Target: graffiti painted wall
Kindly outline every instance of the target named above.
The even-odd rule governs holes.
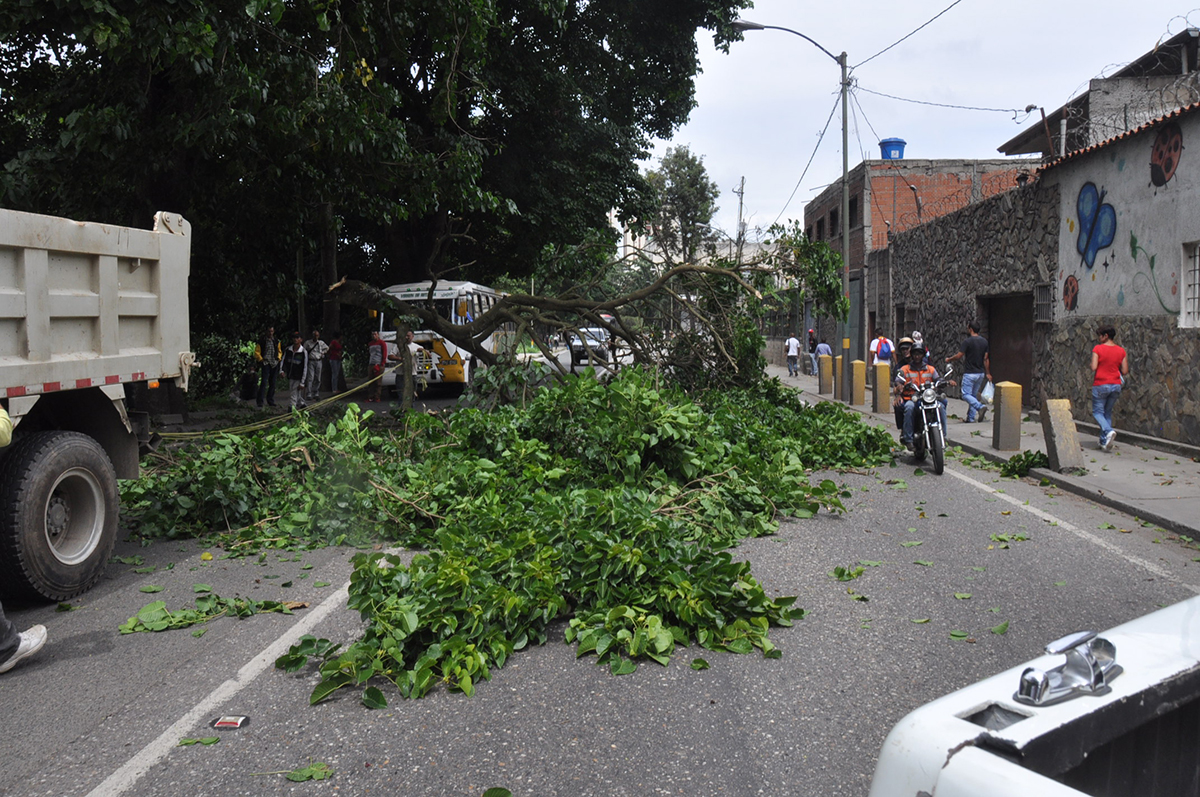
[[[1096,316],[1179,316],[1181,280],[1186,245],[1200,241],[1200,112],[1165,122],[1090,153],[1078,155],[1044,173],[1043,180],[1059,185],[1062,204],[1059,259],[1054,316],[1057,321]]]

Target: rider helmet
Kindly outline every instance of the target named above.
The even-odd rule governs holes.
[[[919,345],[915,345],[911,348],[909,353],[910,357],[918,356],[923,360],[925,356],[926,351],[924,347]]]

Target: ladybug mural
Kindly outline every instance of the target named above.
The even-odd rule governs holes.
[[[1062,299],[1064,307],[1068,312],[1074,311],[1077,305],[1080,285],[1077,279],[1074,275],[1068,275],[1064,282],[1062,294]]]
[[[1176,123],[1172,122],[1162,125],[1157,134],[1152,149],[1150,163],[1151,183],[1156,187],[1161,187],[1171,180],[1178,165],[1183,148],[1181,127]]]

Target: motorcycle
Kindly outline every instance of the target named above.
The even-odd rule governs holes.
[[[912,385],[915,390],[914,399],[916,403],[913,415],[913,434],[912,441],[914,461],[923,463],[928,453],[931,457],[935,474],[941,475],[944,471],[945,447],[945,431],[942,421],[941,409],[945,391],[947,385],[955,384],[950,378],[953,373],[953,368],[949,367],[945,375],[921,387],[911,380],[905,383],[905,387]],[[903,416],[901,412],[897,419],[902,429]]]

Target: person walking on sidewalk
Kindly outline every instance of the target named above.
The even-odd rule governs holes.
[[[329,345],[320,339],[320,330],[314,329],[311,334],[311,338],[303,343],[307,358],[307,370],[304,378],[306,399],[310,401],[315,401],[319,400],[324,360],[329,351]]]
[[[817,349],[818,345],[818,339],[813,328],[808,331],[808,351],[811,362],[811,375],[816,376],[818,373]]]
[[[876,330],[876,336],[869,346],[869,353],[873,355],[872,365],[887,364],[893,368],[896,366],[896,350],[892,341],[880,330]]]
[[[960,347],[960,351],[944,361],[948,364],[963,359],[964,374],[962,380],[961,396],[968,405],[967,423],[984,421],[988,407],[976,397],[986,381],[992,381],[990,369],[989,342],[979,334],[980,326],[976,320],[968,324],[967,335]]]
[[[0,604],[0,674],[11,669],[21,660],[37,652],[46,643],[47,631],[43,625],[35,625],[23,632],[18,633],[12,623],[5,616],[2,604]],[[6,411],[0,406],[0,447],[6,446],[11,442],[12,432],[12,422]]]
[[[794,377],[799,375],[798,357],[801,344],[794,331],[784,342],[787,365],[789,377]]]
[[[1100,428],[1099,442],[1101,450],[1110,451],[1117,435],[1113,427],[1113,409],[1129,373],[1127,350],[1115,343],[1116,329],[1110,325],[1104,325],[1095,330],[1100,342],[1092,349],[1091,366],[1093,373],[1092,404],[1093,416]]]

